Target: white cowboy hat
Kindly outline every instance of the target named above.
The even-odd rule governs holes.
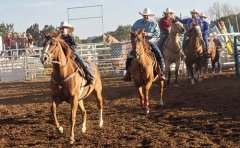
[[[199,14],[200,17],[207,18],[207,17],[203,12]]]
[[[194,10],[190,11],[190,13],[194,13],[199,14],[199,10],[198,12],[196,9],[192,9]]]
[[[60,28],[59,26],[60,29],[64,27],[68,28],[69,29],[69,33],[72,33],[74,31],[74,27],[70,24],[64,21],[63,20],[60,24]]]
[[[152,11],[148,8],[145,8],[142,13],[140,11],[139,14],[143,16],[145,15],[154,16],[155,14],[151,12]]]
[[[163,11],[163,13],[174,13],[170,8],[166,8],[166,11]]]

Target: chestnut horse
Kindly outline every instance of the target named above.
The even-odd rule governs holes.
[[[100,114],[99,125],[101,128],[103,125],[103,121],[102,117],[103,109],[102,86],[101,80],[100,78],[100,74],[97,68],[94,64],[90,63],[90,66],[94,72],[94,76],[96,80],[94,84],[88,85],[86,87],[86,81],[82,75],[80,69],[76,63],[71,57],[72,55],[72,51],[69,47],[59,36],[53,37],[45,34],[47,41],[40,59],[43,65],[47,65],[52,64],[53,66],[53,72],[51,78],[50,85],[51,91],[52,105],[51,109],[54,119],[56,127],[60,133],[63,133],[63,127],[59,124],[56,113],[57,111],[57,107],[61,102],[65,101],[71,104],[71,121],[70,144],[74,144],[74,128],[76,120],[76,113],[79,106],[80,110],[81,108],[83,121],[82,126],[82,132],[84,133],[86,130],[86,111],[84,105],[83,100],[91,94],[92,94],[97,98],[98,102],[98,106],[100,110]]]
[[[153,65],[154,61],[152,59],[149,55],[150,50],[149,47],[145,41],[144,32],[143,28],[135,32],[131,32],[131,36],[133,51],[135,52],[135,56],[132,61],[130,69],[135,86],[138,90],[139,98],[140,96],[140,101],[142,108],[146,110],[146,113],[149,113],[149,90],[154,80],[154,69]],[[163,105],[162,94],[163,96],[163,87],[164,81],[159,77],[158,81],[159,81],[160,104],[161,105]],[[159,76],[160,76],[161,70],[160,72],[160,68],[158,65],[157,71]]]
[[[201,81],[201,70],[204,64],[203,47],[204,49],[201,38],[202,36],[201,28],[198,23],[194,24],[191,30],[190,31],[190,40],[185,51],[186,58],[185,60],[188,71],[190,73],[191,79],[191,84],[195,84],[195,80]],[[193,66],[197,67],[195,72]],[[194,79],[194,75],[195,77],[197,79]]]
[[[166,67],[166,75],[168,75],[168,77],[166,83],[168,85],[169,85],[171,77],[171,70],[170,68],[171,64],[175,63],[175,87],[178,87],[178,74],[179,68],[181,61],[181,54],[182,56],[181,49],[181,44],[179,36],[179,34],[183,34],[185,31],[185,29],[182,23],[178,21],[174,21],[173,26],[172,24],[171,30],[168,37],[166,41],[166,43],[163,48],[163,54]]]

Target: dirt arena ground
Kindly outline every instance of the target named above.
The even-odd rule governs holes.
[[[95,100],[90,98],[85,103],[88,115],[87,120],[87,131],[83,135],[81,132],[81,113],[78,111],[75,133],[76,142],[74,147],[175,147],[240,147],[240,78],[235,77],[232,73],[226,73],[207,77],[203,82],[194,86],[190,85],[190,81],[180,80],[180,88],[174,88],[172,85],[165,89],[164,96],[165,106],[161,108],[158,107],[159,100],[158,99],[157,86],[153,86],[150,93],[150,112],[148,116],[140,111],[140,103],[135,89],[131,83],[122,82],[120,78],[107,78],[103,79],[104,90],[103,95],[105,99],[104,118],[104,129],[99,129],[98,124],[99,114]],[[44,80],[31,81],[8,83],[0,84],[0,147],[68,147],[68,140],[70,129],[70,105],[66,103],[61,104],[58,110],[60,124],[64,127],[64,132],[62,136],[58,133],[53,125],[53,119],[50,112],[50,102],[48,85],[48,81]]]

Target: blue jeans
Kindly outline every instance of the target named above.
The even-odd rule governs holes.
[[[93,78],[94,77],[92,72],[89,66],[83,59],[76,50],[75,52],[74,50],[74,55],[77,57],[75,58],[76,60],[81,66],[86,74],[87,75],[88,75]]]
[[[162,54],[163,52],[163,46],[169,34],[167,31],[162,31],[160,35],[160,39],[158,43],[158,47],[160,50]]]
[[[203,34],[202,37],[203,35],[204,44],[205,48],[205,52],[207,52],[209,47],[208,42],[208,35]]]
[[[161,70],[165,71],[165,64],[162,54],[160,50],[157,46],[158,45],[152,44],[154,43],[149,43],[149,45],[152,49],[153,54],[154,53],[157,60],[161,68]]]

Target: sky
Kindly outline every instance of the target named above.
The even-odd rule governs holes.
[[[16,32],[25,32],[33,23],[38,23],[41,29],[46,25],[59,26],[61,21],[68,21],[68,18],[73,19],[79,18],[96,17],[101,17],[99,18],[86,19],[74,20],[70,20],[69,23],[73,25],[75,29],[74,34],[79,36],[81,38],[85,38],[93,36],[97,36],[109,31],[115,31],[119,25],[125,25],[132,24],[138,19],[143,18],[138,12],[142,12],[144,8],[148,7],[155,13],[157,17],[162,16],[163,12],[166,8],[170,8],[174,11],[176,15],[182,14],[182,16],[190,16],[190,11],[194,9],[194,8],[202,12],[207,12],[208,8],[215,2],[219,2],[220,4],[227,3],[233,6],[240,6],[240,0],[172,0],[0,0],[0,21],[6,23],[13,23]],[[101,7],[93,7],[73,9],[69,9],[67,8],[78,7],[93,6],[96,5],[102,5],[102,13],[101,11]],[[103,15],[103,19],[101,18]]]

